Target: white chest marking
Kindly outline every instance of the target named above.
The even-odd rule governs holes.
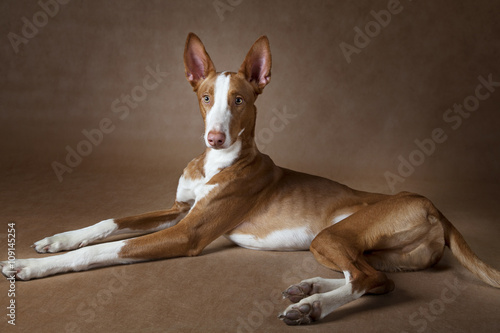
[[[351,282],[351,275],[349,271],[343,271],[345,278],[345,283],[347,284]]]
[[[194,204],[209,194],[212,190],[218,186],[217,184],[207,184],[211,179],[223,169],[233,164],[238,157],[241,150],[241,141],[239,140],[226,149],[214,150],[212,149],[208,151],[205,157],[204,168],[205,177],[193,179],[186,175],[181,176],[177,190],[176,199],[178,201]]]
[[[310,231],[309,231],[307,227],[300,227],[298,228],[279,230],[272,232],[263,238],[259,238],[251,234],[241,234],[235,233],[227,236],[230,240],[242,247],[250,249],[259,250],[291,251],[302,250],[307,250],[316,235]]]
[[[225,134],[226,138],[226,142],[231,143],[232,139],[229,132],[231,117],[231,112],[228,103],[228,94],[230,86],[230,76],[223,72],[216,79],[214,90],[214,104],[208,113],[206,119],[206,131],[204,136],[207,146],[209,146],[208,141],[208,133],[211,131],[221,132]]]
[[[342,214],[337,216],[332,220],[332,224],[335,224],[345,219],[351,215],[352,215],[352,213],[348,213],[346,214]]]
[[[241,150],[241,141],[239,140],[229,147],[230,148],[217,150],[213,149],[209,150],[206,156],[204,167],[205,175],[205,179],[208,181],[221,170],[231,165],[235,162],[238,157]]]

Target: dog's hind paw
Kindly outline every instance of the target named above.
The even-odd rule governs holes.
[[[321,307],[319,301],[315,301],[311,304],[307,303],[296,305],[292,305],[284,312],[277,317],[288,325],[300,325],[309,324],[321,318]]]
[[[291,302],[296,303],[305,298],[309,296],[318,292],[318,287],[315,285],[311,283],[305,282],[301,282],[301,283],[294,285],[291,286],[286,290],[282,293],[283,297],[289,299]]]

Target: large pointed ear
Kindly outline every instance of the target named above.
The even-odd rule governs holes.
[[[207,77],[211,72],[215,72],[215,68],[212,61],[200,39],[193,33],[189,33],[186,42],[184,52],[184,56],[185,74],[187,79],[196,91],[199,82]]]
[[[257,94],[262,93],[263,88],[270,82],[271,74],[271,53],[268,39],[266,36],[262,36],[253,44],[239,70],[239,73],[243,74],[248,81],[253,85]]]

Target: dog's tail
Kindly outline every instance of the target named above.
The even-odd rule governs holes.
[[[461,234],[444,216],[441,220],[444,230],[446,244],[450,249],[453,254],[459,261],[462,265],[483,281],[493,287],[500,288],[500,272],[482,261],[478,257],[471,249]]]

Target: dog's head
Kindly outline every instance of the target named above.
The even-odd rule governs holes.
[[[195,34],[190,33],[187,38],[184,53],[185,72],[187,79],[197,94],[201,113],[205,123],[204,141],[207,147],[217,149],[225,149],[231,147],[239,138],[254,139],[256,109],[254,105],[255,100],[269,82],[271,75],[271,56],[269,42],[266,36],[262,36],[255,42],[246,56],[238,72],[216,72],[215,67],[200,39]]]

